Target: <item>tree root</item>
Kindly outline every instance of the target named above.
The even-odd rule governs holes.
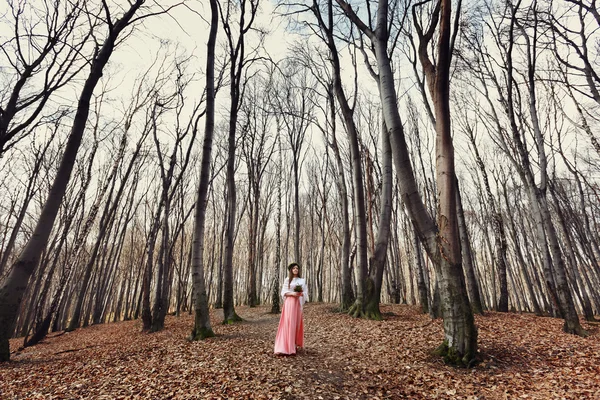
[[[566,322],[565,323],[563,327],[563,331],[567,333],[576,335],[584,338],[589,336],[589,332],[585,331],[582,326],[578,324],[574,329],[569,329]]]
[[[231,315],[223,321],[223,325],[231,325],[236,323],[237,322],[241,322],[244,320],[234,311],[232,315]]]
[[[444,361],[444,363],[450,365],[458,367],[470,368],[475,365],[476,361],[477,361],[475,355],[469,353],[465,354],[461,354],[453,347],[448,347],[448,343],[445,339],[444,342],[437,347],[433,352],[433,354],[442,357]]]
[[[214,337],[215,335],[212,329],[210,328],[202,328],[198,329],[194,329],[191,334],[189,338],[190,341],[196,341],[203,340],[207,338]]]
[[[349,315],[355,318],[359,318],[379,321],[384,320],[380,312],[378,307],[367,307],[367,310],[363,310],[362,303],[363,302],[357,301],[349,308],[348,313]]]
[[[364,314],[362,308],[362,303],[358,301],[356,301],[350,308],[348,311],[349,315],[355,318],[363,318]]]
[[[364,314],[363,312],[364,316],[363,318],[371,320],[380,321],[384,320],[380,312],[371,310],[372,311],[366,311]]]

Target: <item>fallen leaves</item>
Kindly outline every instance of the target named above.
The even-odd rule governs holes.
[[[222,312],[214,309],[211,317],[216,337],[198,342],[190,342],[186,339],[192,326],[192,316],[168,317],[165,330],[152,334],[142,333],[139,320],[94,326],[64,334],[51,334],[44,342],[16,353],[22,339],[11,340],[12,362],[0,365],[0,398],[15,399],[217,399],[221,398],[278,399],[306,398],[315,399],[585,399],[600,398],[600,348],[598,326],[585,325],[592,335],[586,339],[561,333],[562,321],[525,314],[490,313],[476,317],[479,328],[480,363],[471,370],[450,368],[430,353],[443,339],[441,321],[419,314],[417,307],[394,305],[381,306],[385,321],[358,320],[333,311],[334,305],[308,304],[305,308],[305,350],[293,357],[274,356],[273,347],[279,316],[268,314],[269,306],[253,308],[238,307],[236,311],[246,320],[236,325],[221,325]]]

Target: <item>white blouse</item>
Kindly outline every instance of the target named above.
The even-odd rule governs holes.
[[[284,280],[283,287],[281,292],[281,296],[284,302],[287,293],[294,293],[294,286],[301,285],[303,289],[303,296],[298,297],[302,308],[304,304],[308,299],[308,292],[306,283],[304,278],[293,278],[290,284],[288,276]]]

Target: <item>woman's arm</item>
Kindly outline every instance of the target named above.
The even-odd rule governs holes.
[[[284,281],[283,286],[281,292],[281,296],[284,301],[286,296],[294,295],[294,292],[290,287],[288,278],[287,277]]]

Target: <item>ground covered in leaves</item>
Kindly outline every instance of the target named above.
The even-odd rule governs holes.
[[[488,313],[476,319],[479,330],[480,363],[471,369],[457,369],[447,366],[430,352],[443,340],[441,322],[420,314],[416,307],[396,305],[382,306],[385,320],[380,322],[360,320],[335,312],[334,305],[308,303],[305,307],[305,350],[296,356],[286,357],[273,355],[273,347],[279,316],[270,314],[268,306],[253,308],[237,307],[236,311],[245,321],[235,325],[220,325],[222,313],[216,309],[211,316],[217,337],[200,342],[187,341],[193,320],[192,316],[167,317],[166,330],[152,334],[142,333],[140,321],[130,321],[89,327],[65,334],[56,333],[34,347],[19,350],[22,340],[11,340],[12,362],[0,364],[0,399],[7,399],[247,399],[296,399],[501,399],[510,398],[539,399],[600,399],[600,331],[598,325],[583,324],[592,335],[586,339],[562,333],[562,320],[523,314]]]

